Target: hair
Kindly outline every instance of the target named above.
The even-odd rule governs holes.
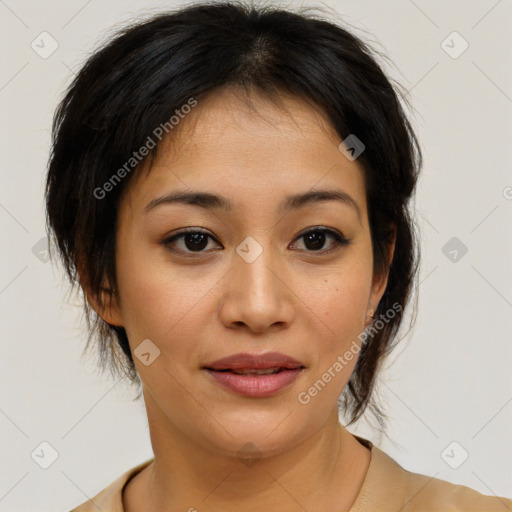
[[[161,13],[121,28],[89,57],[68,88],[54,113],[45,197],[48,235],[55,243],[69,280],[102,305],[102,293],[116,293],[115,245],[118,206],[122,193],[144,165],[137,164],[132,172],[119,173],[159,126],[163,127],[182,106],[228,87],[247,94],[253,89],[276,101],[282,94],[291,94],[309,103],[325,116],[342,139],[353,133],[366,145],[358,160],[364,171],[375,273],[389,272],[387,286],[375,314],[376,318],[392,310],[396,313],[362,345],[355,369],[337,404],[353,424],[368,407],[383,428],[385,415],[373,397],[377,374],[383,361],[397,343],[397,336],[411,292],[419,261],[414,222],[408,208],[422,163],[419,143],[398,97],[408,104],[399,84],[386,77],[375,56],[382,55],[344,28],[306,9],[298,11],[237,1],[215,2],[208,1]],[[91,308],[85,296],[84,305],[89,335],[85,351],[92,343],[99,348],[99,367],[109,367],[113,375],[127,377],[131,383],[141,385],[124,328],[106,323]],[[394,228],[396,233],[393,261],[387,261]],[[158,149],[158,143],[142,162],[153,162]],[[110,182],[108,200],[97,191]],[[112,181],[116,169],[123,179]]]

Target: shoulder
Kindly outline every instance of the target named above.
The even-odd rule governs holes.
[[[372,445],[371,450],[371,460],[367,475],[360,492],[350,512],[363,512],[379,510],[379,512],[395,511],[408,512],[455,512],[459,511],[470,512],[503,512],[512,511],[512,500],[502,497],[484,495],[468,487],[454,484],[436,478],[407,471],[383,451]]]
[[[146,467],[153,462],[154,458],[143,462],[127,471],[121,475],[113,482],[92,498],[73,509],[69,512],[97,512],[101,510],[105,512],[124,512],[122,500],[122,492],[129,480]]]

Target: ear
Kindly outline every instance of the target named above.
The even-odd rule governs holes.
[[[79,276],[80,284],[84,293],[85,298],[87,302],[100,317],[108,324],[122,327],[123,325],[118,293],[107,283],[104,283],[100,290],[100,296],[92,291],[87,275],[82,265],[77,265],[77,271]]]
[[[393,224],[389,237],[387,263],[387,271],[373,276],[372,287],[368,308],[372,312],[376,310],[387,286],[389,274],[389,269],[393,259],[396,240],[396,226]]]

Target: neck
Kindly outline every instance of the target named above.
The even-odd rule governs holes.
[[[141,510],[152,512],[164,510],[195,510],[222,511],[236,508],[248,512],[256,511],[307,510],[311,512],[323,510],[349,510],[359,492],[368,468],[370,457],[370,451],[358,442],[339,422],[337,411],[333,411],[327,422],[317,431],[290,449],[272,454],[252,452],[250,445],[245,449],[246,455],[219,452],[192,439],[156,414],[149,414],[152,409],[148,407],[152,446],[155,456],[154,462],[133,478],[125,488],[123,496],[126,512]]]

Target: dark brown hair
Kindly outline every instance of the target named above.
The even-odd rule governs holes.
[[[118,32],[89,58],[75,77],[55,112],[46,190],[47,223],[49,236],[54,238],[72,285],[78,284],[77,263],[81,262],[86,273],[88,291],[101,300],[101,287],[116,290],[115,248],[117,211],[121,195],[141,166],[137,166],[109,189],[108,198],[98,191],[133,155],[155,131],[192,98],[198,101],[224,87],[234,87],[241,91],[256,89],[277,100],[282,92],[291,93],[312,104],[327,117],[342,140],[353,133],[366,145],[358,160],[364,169],[375,273],[386,272],[392,229],[396,227],[396,244],[386,289],[374,317],[379,318],[398,304],[402,307],[363,346],[354,372],[338,403],[352,424],[369,407],[383,427],[382,411],[372,397],[378,371],[383,360],[396,343],[397,334],[416,274],[419,254],[415,241],[413,221],[408,209],[421,165],[421,154],[417,140],[399,100],[400,86],[386,77],[376,58],[380,54],[347,30],[306,9],[296,12],[276,7],[240,2],[207,2],[194,4],[138,21]],[[125,330],[106,323],[84,302],[89,331],[87,347],[94,341],[99,348],[101,367],[109,366],[113,373],[126,375],[132,383],[141,384],[133,360]],[[152,162],[158,146],[147,156]]]

